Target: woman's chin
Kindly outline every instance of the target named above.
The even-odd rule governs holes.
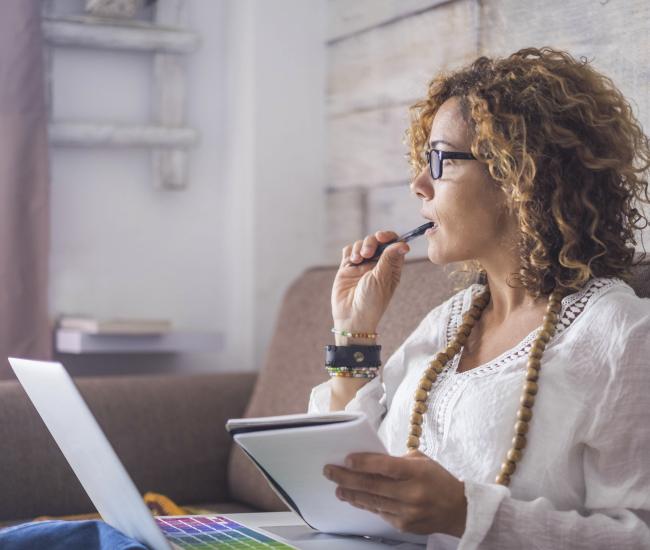
[[[450,262],[438,251],[432,251],[430,247],[428,253],[428,258],[430,262],[436,265],[442,266]]]
[[[457,262],[464,261],[464,258],[458,256],[458,254],[451,254],[443,250],[439,247],[429,243],[427,254],[428,258],[430,262],[436,265],[442,266],[453,263]]]
[[[448,263],[447,256],[438,244],[433,242],[429,239],[427,251],[428,258],[433,264],[438,265],[443,265]]]

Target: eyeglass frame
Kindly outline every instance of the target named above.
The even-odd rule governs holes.
[[[441,178],[443,174],[443,161],[446,159],[475,160],[477,159],[470,153],[459,152],[439,150],[440,149],[430,148],[425,151],[425,154],[429,168],[429,172],[432,179],[436,180]],[[439,172],[438,176],[435,176],[432,162],[432,152],[436,152],[437,164],[439,168]]]

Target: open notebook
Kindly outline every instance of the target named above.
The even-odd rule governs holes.
[[[343,465],[346,455],[355,452],[387,453],[385,447],[363,413],[334,412],[326,414],[304,414],[257,418],[233,419],[227,422],[226,428],[233,436],[235,440],[255,463],[285,503],[313,528],[326,533],[366,536],[425,544],[427,537],[400,532],[376,514],[356,508],[338,499],[335,494],[336,485],[325,478],[322,472],[326,464]]]

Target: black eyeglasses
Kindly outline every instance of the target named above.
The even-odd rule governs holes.
[[[438,179],[442,176],[443,170],[443,161],[446,159],[453,159],[476,160],[474,156],[469,153],[445,151],[434,149],[428,149],[425,153],[430,173],[432,179]]]

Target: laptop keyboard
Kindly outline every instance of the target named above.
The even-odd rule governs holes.
[[[167,539],[182,548],[194,550],[223,549],[276,549],[287,550],[295,548],[286,544],[275,540],[270,537],[222,516],[176,516],[172,517],[154,517],[155,520]]]

